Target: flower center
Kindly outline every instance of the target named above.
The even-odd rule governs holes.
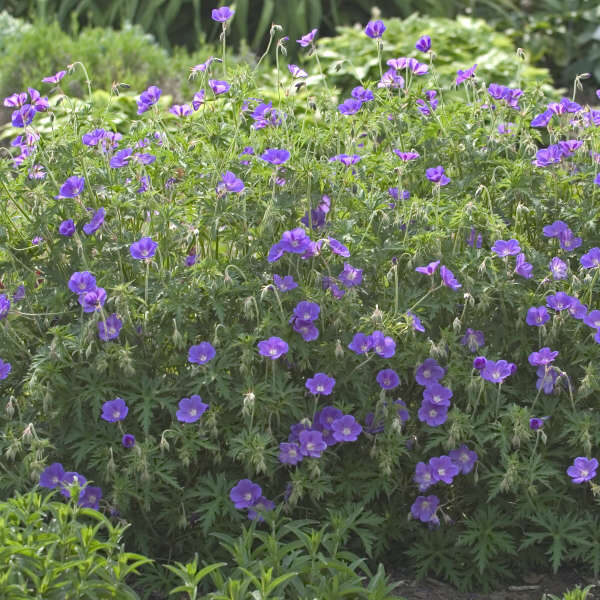
[[[342,430],[343,435],[348,436],[352,433],[351,432],[350,428],[347,427]]]
[[[191,408],[189,412],[190,416],[195,416],[197,414],[197,410],[195,408]]]

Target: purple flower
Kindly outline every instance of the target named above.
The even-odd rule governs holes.
[[[403,77],[399,74],[395,68],[390,68],[385,72],[380,80],[377,85],[378,88],[394,88],[403,89],[405,81]]]
[[[128,448],[128,449],[134,447],[135,445],[136,440],[134,435],[132,434],[124,434],[122,437],[122,443],[123,447]]]
[[[451,484],[453,480],[454,476],[458,475],[460,471],[459,467],[455,463],[449,456],[444,455],[439,457],[434,457],[429,460],[429,464],[431,468],[432,475],[435,482],[441,481],[447,484]]]
[[[11,123],[13,127],[23,128],[30,124],[33,120],[36,114],[34,107],[29,104],[26,104],[20,108],[12,113],[11,118]]]
[[[482,245],[482,235],[477,233],[474,227],[472,227],[469,235],[467,240],[467,244],[472,248],[480,249]]]
[[[91,235],[97,231],[101,227],[104,222],[106,212],[103,206],[93,214],[93,215],[89,223],[85,224],[82,229],[86,235]]]
[[[295,306],[293,314],[295,319],[312,322],[318,318],[320,313],[320,308],[318,304],[307,301],[301,301]]]
[[[347,347],[357,354],[363,354],[368,352],[372,349],[373,345],[372,338],[362,333],[356,333],[351,342]]]
[[[554,367],[550,366],[539,366],[536,372],[538,379],[536,382],[536,389],[541,390],[548,395],[553,393],[556,382],[560,374],[560,371]]]
[[[425,53],[429,51],[431,48],[431,40],[430,36],[425,35],[420,38],[419,39],[415,45],[415,48],[420,51]]]
[[[516,260],[514,272],[523,277],[527,279],[532,278],[533,274],[532,275],[533,266],[525,260],[525,253],[519,253],[516,258]]]
[[[231,86],[227,81],[219,80],[215,80],[209,79],[208,82],[209,86],[213,92],[215,96],[221,94],[225,93],[229,90]]]
[[[176,417],[180,422],[187,423],[193,423],[199,420],[204,413],[209,407],[209,405],[203,402],[201,397],[198,395],[192,395],[188,398],[182,398],[178,404],[179,410],[176,411]]]
[[[485,341],[483,332],[474,330],[471,328],[467,328],[465,333],[463,337],[461,338],[460,343],[467,346],[470,351],[474,353],[481,347],[485,344]]]
[[[553,238],[554,237],[559,237],[560,234],[566,232],[570,230],[566,223],[560,220],[556,220],[550,225],[544,226],[542,232],[545,237]]]
[[[460,473],[467,474],[472,471],[475,463],[478,459],[476,452],[472,451],[464,444],[460,448],[450,451],[449,454],[450,459],[458,466]]]
[[[213,62],[222,62],[222,60],[211,56],[203,63],[198,64],[190,68],[192,74],[191,76],[195,75],[199,72],[206,72],[212,63]]]
[[[304,341],[310,342],[315,340],[319,337],[319,332],[318,328],[314,325],[312,321],[307,321],[295,318],[293,318],[293,325],[294,331],[300,333]]]
[[[1,358],[0,361],[0,380],[6,379],[11,371],[12,369],[12,365],[8,362],[4,362]]]
[[[98,324],[99,337],[104,341],[107,341],[118,338],[122,326],[122,322],[117,315],[113,313],[104,321],[99,321]]]
[[[529,426],[531,430],[536,431],[542,429],[544,425],[545,421],[548,417],[538,418],[533,417],[535,418],[530,418],[529,422]]]
[[[92,291],[96,289],[96,279],[89,271],[84,271],[82,272],[74,272],[69,279],[68,286],[71,291],[76,294],[79,294]]]
[[[290,157],[290,151],[283,149],[276,149],[272,148],[266,150],[260,157],[261,159],[274,165],[279,165],[284,163],[288,161]]]
[[[494,360],[487,360],[484,368],[479,372],[482,378],[493,383],[503,383],[506,378],[512,374],[511,364],[504,360],[492,361]]]
[[[404,152],[400,150],[396,149],[393,149],[393,151],[401,160],[406,162],[418,159],[421,156],[416,152]]]
[[[451,270],[446,267],[443,264],[440,268],[440,273],[443,285],[455,291],[462,287],[462,284],[459,283],[454,276]]]
[[[102,491],[100,487],[91,486],[87,486],[81,491],[78,502],[78,506],[85,508],[89,508],[95,510],[99,510],[99,503],[102,496]]]
[[[423,394],[423,400],[435,406],[443,406],[450,407],[450,399],[453,395],[452,391],[448,388],[436,382],[431,384],[424,389]]]
[[[140,97],[137,101],[138,110],[137,113],[138,115],[142,114],[148,110],[157,103],[161,95],[162,90],[156,86],[150,86],[145,91],[141,93]]]
[[[338,442],[355,442],[362,431],[362,427],[352,415],[344,415],[332,422],[331,426],[333,438]]]
[[[78,302],[82,306],[84,313],[90,313],[101,309],[106,301],[106,292],[104,288],[98,287],[91,291],[80,294],[78,298]]]
[[[53,463],[44,470],[40,475],[39,486],[50,489],[55,489],[59,487],[65,476],[65,472],[61,463]]]
[[[374,100],[374,96],[373,92],[361,86],[356,86],[351,92],[352,97],[363,102],[368,102]]]
[[[243,509],[252,507],[262,495],[262,490],[260,486],[248,479],[242,479],[230,490],[230,494],[229,496],[236,509]]]
[[[600,267],[600,248],[594,247],[580,257],[580,262],[583,268],[587,269],[596,268]]]
[[[203,105],[205,98],[205,91],[203,88],[194,94],[191,104],[194,111],[198,111],[201,106]]]
[[[288,69],[294,78],[298,78],[307,77],[308,73],[296,65],[294,64],[288,64]]]
[[[286,231],[282,234],[281,241],[279,242],[280,248],[283,252],[289,252],[297,254],[302,254],[310,247],[311,239],[303,228],[296,228],[292,230]]]
[[[187,104],[178,105],[180,104],[174,104],[169,109],[169,113],[170,113],[178,117],[186,117],[192,115],[192,108]]]
[[[372,348],[376,354],[384,358],[391,358],[395,353],[396,345],[392,337],[386,336],[380,331],[377,330],[372,333],[370,337]]]
[[[69,219],[61,222],[59,226],[59,234],[66,237],[71,237],[75,232],[75,227],[73,219]]]
[[[274,336],[257,343],[260,355],[270,358],[273,361],[289,351],[289,347],[285,341],[278,337]]]
[[[318,31],[318,29],[313,29],[312,31],[302,36],[300,40],[296,40],[298,44],[302,47],[306,47],[310,45],[313,41]]]
[[[184,262],[186,266],[189,267],[193,266],[196,263],[197,257],[194,251],[190,252],[186,257]]]
[[[558,237],[560,246],[564,250],[571,251],[581,246],[582,242],[582,238],[574,236],[570,230],[560,233]]]
[[[474,73],[477,67],[477,64],[474,64],[472,67],[466,70],[457,70],[457,76],[455,82],[457,86],[474,76]]]
[[[439,504],[439,499],[436,495],[431,495],[426,497],[422,496],[417,497],[411,508],[411,513],[414,518],[419,520],[424,523],[432,522],[436,520],[435,514]]]
[[[491,248],[491,249],[498,257],[503,257],[520,254],[521,250],[519,243],[516,239],[511,239],[507,241],[503,240],[497,240]]]
[[[311,430],[305,430],[300,432],[298,437],[300,445],[300,451],[302,455],[308,457],[319,458],[324,450],[327,448],[327,444],[323,439],[322,432]]]
[[[130,245],[130,253],[133,258],[139,260],[144,260],[152,258],[155,254],[156,250],[158,246],[158,243],[153,241],[150,237],[142,237],[141,239],[135,242]]]
[[[7,315],[10,309],[11,304],[9,299],[8,296],[4,294],[0,294],[0,320],[4,319]]]
[[[293,443],[280,443],[279,450],[280,448],[279,460],[281,463],[286,464],[295,465],[302,461],[303,457],[300,452],[299,444]]]
[[[567,264],[558,257],[553,257],[549,264],[549,268],[551,272],[552,276],[554,280],[567,279],[567,274],[568,268]]]
[[[431,181],[440,185],[440,186],[444,186],[450,183],[451,179],[446,176],[445,173],[444,167],[440,165],[440,166],[426,169],[426,177]]]
[[[14,108],[18,108],[24,105],[27,101],[27,93],[22,92],[20,93],[15,93],[9,96],[4,99],[3,104],[6,107]]]
[[[574,298],[563,292],[557,292],[556,294],[547,296],[546,300],[547,302],[547,306],[557,311],[565,310],[569,308]]]
[[[413,329],[414,331],[425,332],[425,329],[419,317],[411,311],[407,311],[406,316],[407,316],[407,320]]]
[[[361,107],[363,103],[362,101],[354,98],[349,98],[339,105],[338,104],[338,109],[341,114],[346,116],[353,115],[357,113]]]
[[[574,464],[567,469],[567,473],[572,479],[574,484],[578,484],[589,481],[596,476],[596,470],[598,467],[598,460],[594,458],[589,459],[585,457],[577,457],[574,460]]]
[[[70,498],[71,491],[70,491],[68,486],[76,484],[81,488],[85,487],[87,483],[87,478],[84,476],[76,472],[65,472],[62,481],[60,482],[61,494],[66,498]],[[80,498],[83,492],[82,489],[80,492]]]
[[[41,82],[58,84],[59,81],[65,76],[66,72],[67,71],[61,70],[54,74],[55,75],[44,77]]]
[[[344,268],[342,272],[338,275],[338,278],[344,286],[349,288],[357,286],[362,283],[362,270],[354,267],[348,263],[344,263]]]
[[[126,149],[119,150],[111,159],[109,164],[111,168],[121,168],[127,166],[132,158],[133,150],[132,148],[124,148]]]
[[[427,358],[422,364],[417,367],[415,378],[417,383],[426,387],[438,382],[445,374],[445,369],[439,365],[435,359],[431,358]]]
[[[473,368],[477,370],[481,370],[485,367],[487,363],[487,359],[486,358],[482,356],[477,356],[473,361]]]
[[[600,330],[600,310],[592,310],[583,317],[583,323],[590,327],[595,329]]]
[[[392,369],[383,369],[377,373],[376,380],[382,389],[387,390],[394,389],[399,385],[400,381],[398,374]]]
[[[348,248],[343,244],[337,240],[333,238],[328,236],[328,242],[332,252],[338,255],[346,258],[350,257],[350,252]]]
[[[279,291],[283,293],[289,291],[298,287],[298,284],[294,281],[293,276],[289,275],[284,276],[283,278],[277,274],[273,274],[273,280]]]
[[[214,358],[216,354],[215,348],[208,342],[202,342],[197,345],[193,345],[189,348],[188,355],[188,362],[195,363],[200,365],[204,365]]]
[[[587,312],[587,307],[581,303],[580,299],[573,298],[570,306],[568,310],[570,315],[574,318],[580,320],[586,316]]]
[[[253,521],[256,520],[259,522],[264,522],[264,513],[271,511],[275,508],[275,504],[273,501],[261,496],[256,502],[253,507],[248,510],[248,518]]]
[[[531,326],[541,326],[547,322],[551,318],[544,306],[539,307],[532,307],[528,309],[526,319],[526,323]]]
[[[305,386],[313,394],[330,395],[336,382],[334,378],[330,377],[324,373],[317,373],[311,378],[307,379]]]
[[[132,158],[138,162],[140,164],[146,165],[151,164],[156,160],[156,156],[148,153],[136,153]]]
[[[440,262],[439,260],[430,263],[426,266],[420,266],[415,268],[415,271],[429,276],[433,275],[437,269],[438,266]]]
[[[418,462],[415,469],[415,474],[413,479],[418,485],[420,491],[424,491],[426,490],[435,483],[431,465],[423,462]]]
[[[339,154],[329,158],[329,162],[339,162],[347,167],[357,163],[361,160],[361,157],[358,155]]]
[[[448,407],[435,405],[423,400],[418,412],[418,417],[421,422],[425,422],[428,426],[435,427],[441,425],[446,422]]]
[[[212,10],[211,14],[211,18],[216,22],[225,23],[233,17],[234,13],[228,6],[224,6],[219,8]]]
[[[57,196],[55,196],[55,199],[63,199],[74,198],[78,196],[82,193],[85,183],[84,177],[70,176],[64,183],[61,187]]]
[[[386,29],[384,23],[380,20],[373,21],[369,21],[365,29],[365,34],[373,39],[377,39],[381,38]]]
[[[25,298],[25,286],[23,285],[19,285],[15,291],[13,295],[13,302],[17,302]]]
[[[533,366],[547,365],[554,361],[554,360],[559,353],[558,351],[551,351],[549,347],[542,347],[539,351],[531,353],[528,358],[529,363]]]
[[[124,420],[128,413],[128,408],[124,400],[120,398],[117,398],[111,401],[107,401],[103,404],[101,418],[106,421],[111,422],[116,422]]]

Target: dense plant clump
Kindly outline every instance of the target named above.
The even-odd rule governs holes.
[[[540,89],[481,79],[482,65],[468,61],[450,76],[437,70],[435,35],[414,37],[414,57],[386,53],[387,22],[372,21],[359,33],[376,51],[379,74],[335,101],[320,70],[318,30],[296,41],[312,57],[302,72],[282,64],[286,38],[273,27],[277,69],[271,90],[254,85],[253,72],[228,65],[225,45],[233,13],[220,9],[214,17],[222,29],[223,55],[192,67],[196,91],[181,103],[164,106],[158,85],[139,91],[136,115],[118,132],[105,105],[95,106],[92,92],[76,102],[63,92],[80,63],[72,64],[3,99],[18,134],[0,160],[0,188],[5,208],[0,217],[0,388],[3,397],[1,493],[29,490],[33,481],[80,506],[131,522],[128,546],[161,562],[187,561],[195,550],[209,563],[235,556],[235,578],[245,573],[256,589],[286,590],[287,597],[337,597],[342,586],[375,585],[382,599],[389,592],[381,569],[376,576],[358,556],[392,567],[409,562],[421,577],[432,573],[464,588],[489,587],[521,570],[578,561],[600,572],[597,468],[600,436],[596,406],[600,333],[600,240],[595,227],[600,179],[600,112],[569,98],[545,100]],[[198,561],[173,567],[195,591]],[[212,584],[243,597],[242,578],[236,592],[214,566]],[[329,556],[337,574],[323,569],[320,557]],[[38,122],[57,122],[40,133]]]

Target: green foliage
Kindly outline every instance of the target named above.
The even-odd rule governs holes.
[[[589,585],[582,589],[578,586],[572,590],[565,592],[561,598],[552,594],[544,594],[542,600],[586,600],[591,590],[597,586]]]
[[[436,70],[446,78],[456,76],[457,69],[465,69],[477,62],[479,71],[484,80],[517,87],[542,83],[545,93],[551,92],[551,78],[548,71],[532,65],[528,57],[518,56],[512,42],[506,35],[497,32],[482,20],[461,16],[454,20],[443,18],[421,17],[415,13],[404,19],[390,18],[385,21],[387,30],[383,38],[383,51],[387,59],[403,56],[413,56],[420,60],[422,56],[414,47],[415,42],[423,33],[431,36],[436,57]],[[328,73],[328,78],[345,87],[353,86],[364,80],[373,80],[379,75],[379,64],[377,46],[374,41],[362,33],[362,29],[350,27],[339,27],[335,37],[321,39],[319,43],[319,57]],[[383,71],[388,68],[384,60]]]
[[[2,293],[13,299],[9,312],[0,318],[0,358],[13,366],[1,383],[0,494],[29,490],[49,463],[60,462],[103,487],[102,512],[119,514],[133,525],[125,534],[128,547],[174,569],[146,570],[141,588],[212,594],[243,599],[250,593],[299,598],[386,597],[390,592],[379,562],[403,561],[421,576],[436,575],[464,589],[490,588],[522,570],[578,563],[599,571],[598,485],[572,483],[566,471],[576,456],[598,457],[600,431],[597,407],[599,347],[592,328],[564,311],[555,311],[543,328],[526,325],[526,312],[562,290],[592,308],[598,304],[599,276],[578,259],[599,242],[595,153],[600,143],[594,112],[555,115],[549,129],[530,128],[532,118],[547,108],[543,82],[530,83],[512,62],[493,73],[482,68],[456,89],[454,68],[471,66],[477,59],[461,55],[461,65],[433,57],[428,75],[407,77],[404,89],[378,88],[369,63],[375,44],[361,33],[344,32],[340,39],[367,52],[347,51],[356,68],[367,65],[361,80],[375,96],[350,117],[337,110],[342,96],[308,60],[306,84],[298,86],[287,71],[279,32],[274,31],[275,70],[270,78],[258,67],[215,62],[193,80],[194,89],[208,89],[208,79],[226,78],[232,89],[217,96],[208,91],[203,104],[185,119],[168,112],[168,96],[139,116],[135,99],[141,88],[119,96],[114,88],[50,95],[50,108],[27,125],[31,146],[7,146],[0,155],[0,266]],[[354,417],[364,428],[356,441],[331,444],[320,458],[306,457],[295,466],[280,462],[280,446],[303,425],[329,432],[317,413],[329,404]],[[433,427],[422,420],[423,387],[415,383],[415,367],[433,357],[445,368],[443,382],[453,393],[447,422]],[[473,469],[425,491],[414,480],[417,465],[447,454],[465,444],[479,455]],[[461,341],[468,328],[484,331],[485,345],[477,351],[491,360],[506,359],[519,367],[501,385],[485,380],[473,366],[474,353]],[[236,509],[229,495],[238,480],[252,478],[277,508],[264,516]],[[90,271],[108,296],[103,306],[86,313],[68,283],[74,272]],[[383,332],[397,343],[394,356],[358,355],[348,347],[356,333]],[[319,304],[318,338],[307,342],[289,321],[303,299]],[[559,351],[556,382],[542,386],[528,355],[546,346]],[[312,237],[315,256],[275,255],[283,234],[299,227]],[[495,241],[515,238],[532,267],[531,279],[515,271],[514,257],[498,258],[491,249]],[[547,167],[532,164],[540,147],[576,139],[583,145]],[[518,110],[490,97],[487,80],[523,83]],[[581,238],[581,248],[569,249],[542,234],[542,227],[560,218]],[[200,394],[209,407],[198,421],[184,424],[177,416],[179,401]],[[440,259],[463,286],[457,291],[414,268]],[[82,136],[99,128],[123,134],[116,148],[82,144]],[[286,355],[272,361],[258,353],[257,343],[278,335],[289,345]],[[125,419],[114,423],[100,418],[104,403],[121,397],[130,409]],[[217,351],[214,359],[200,366],[187,360],[190,346],[209,341]],[[316,396],[305,385],[318,372],[337,379],[331,396]],[[158,242],[157,254],[145,261],[133,258],[130,246],[144,236]],[[421,522],[413,503],[422,493],[440,498],[436,512]],[[76,175],[84,179],[83,193],[73,198],[56,198],[66,178]],[[101,340],[99,326],[112,314],[124,325],[115,340]],[[291,159],[276,167],[258,157],[268,148],[288,149]],[[394,368],[401,382],[395,390],[382,389],[376,378],[383,368]],[[417,109],[426,89],[436,89],[439,106],[427,116]],[[445,186],[434,185],[424,173],[440,164],[452,180]],[[243,181],[244,192],[223,191],[222,177],[229,170]],[[353,287],[341,277],[346,262],[362,270],[362,283]],[[566,261],[567,277],[554,280],[547,267],[554,255]],[[103,207],[107,217],[96,233],[83,233],[92,213]],[[330,198],[323,225],[302,219],[322,203]],[[67,93],[83,72],[84,64],[75,64],[60,85]],[[285,292],[273,284],[275,275],[292,275],[299,287]],[[110,165],[117,152],[129,148],[136,157],[123,166]],[[65,219],[73,219],[77,230],[72,237],[57,232]],[[397,57],[403,47],[383,46],[382,61]],[[361,160],[348,167],[332,157],[356,154]],[[419,152],[417,160],[403,162],[393,150]],[[336,255],[331,237],[347,246],[350,256]],[[540,431],[530,429],[530,417],[548,417]],[[391,201],[394,187],[411,192],[406,200]],[[265,123],[256,116],[262,99],[269,102]],[[317,41],[317,56],[326,55],[331,41]],[[412,327],[409,310],[422,320],[424,332]],[[125,433],[136,436],[133,448],[121,444]],[[402,398],[410,418],[402,417],[395,400]],[[29,178],[33,166],[47,173],[42,179]],[[461,21],[476,31],[490,32],[479,23]],[[483,236],[481,247],[467,242],[477,232]],[[497,126],[511,123],[512,134],[501,134]],[[330,277],[343,289],[334,296]],[[24,131],[5,128],[11,138]],[[22,284],[25,297],[13,297]]]
[[[146,557],[124,551],[121,542],[125,527],[119,524],[113,524],[99,512],[88,508],[80,508],[32,492],[0,503],[0,537],[2,544],[0,555],[0,589],[5,600],[21,600],[25,598],[51,600],[67,598],[120,598],[132,600],[140,597],[126,582],[143,565],[150,561]]]

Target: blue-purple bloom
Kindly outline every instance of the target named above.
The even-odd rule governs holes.
[[[224,6],[219,8],[213,9],[211,13],[211,17],[215,22],[225,23],[233,17],[234,13],[228,6]]]
[[[92,291],[96,289],[96,278],[88,271],[84,271],[82,272],[74,272],[69,279],[68,286],[71,291],[76,294],[80,294]]]
[[[583,268],[588,269],[596,268],[600,267],[600,247],[592,247],[588,252],[581,256],[580,261]]]
[[[261,495],[252,507],[248,509],[248,519],[253,520],[260,522],[264,522],[264,513],[271,511],[275,508],[275,503]]]
[[[11,304],[9,299],[7,295],[5,294],[0,294],[0,320],[4,319],[7,315],[10,309]]]
[[[531,326],[541,326],[547,322],[551,318],[544,306],[534,307],[529,308],[527,314],[526,319],[526,323]]]
[[[355,98],[349,98],[339,105],[338,104],[338,109],[341,114],[347,116],[356,114],[360,109],[363,103],[362,101]]]
[[[451,182],[451,179],[445,175],[445,171],[443,166],[439,165],[439,166],[426,169],[426,177],[431,181],[441,186],[444,186]]]
[[[61,463],[55,462],[46,468],[40,475],[39,485],[44,488],[53,489],[60,487],[65,475],[64,469]]]
[[[533,366],[547,365],[554,361],[554,360],[559,353],[558,351],[551,351],[549,347],[542,347],[539,351],[535,351],[530,354],[528,358],[529,363]]]
[[[187,104],[173,104],[169,109],[169,113],[170,113],[178,117],[187,117],[192,115],[192,108]]]
[[[377,373],[376,380],[380,387],[385,390],[389,390],[393,389],[399,385],[400,381],[398,374],[392,369],[383,369]]]
[[[298,444],[293,442],[291,443],[287,443],[283,442],[285,443],[280,443],[279,449],[280,449],[279,457],[279,461],[284,464],[295,465],[302,461],[303,457],[301,453]]]
[[[371,337],[365,334],[361,333],[356,333],[351,342],[347,347],[357,354],[363,354],[368,352],[372,349],[373,343]]]
[[[307,301],[301,301],[295,306],[293,313],[293,318],[298,319],[304,321],[312,321],[316,320],[319,316],[320,312],[320,308],[318,304]]]
[[[428,358],[418,366],[415,375],[415,379],[417,383],[423,386],[428,386],[438,382],[445,374],[445,369],[439,365],[435,359],[431,358]]]
[[[450,451],[449,456],[453,462],[457,465],[461,474],[467,474],[473,470],[475,463],[478,459],[477,453],[471,450],[464,444],[460,448]]]
[[[431,465],[425,463],[421,461],[417,463],[415,470],[415,474],[413,479],[418,485],[420,491],[425,491],[435,483],[434,479]]]
[[[351,96],[356,99],[364,103],[365,102],[374,101],[374,95],[372,91],[365,88],[361,86],[356,86],[351,92]]]
[[[95,510],[99,510],[99,503],[102,496],[102,491],[100,487],[92,486],[86,486],[80,493],[78,501],[78,506],[85,508],[89,508]]]
[[[280,149],[270,148],[265,151],[260,157],[261,159],[274,165],[279,165],[284,163],[288,161],[290,157],[290,152],[284,149]]]
[[[488,359],[484,368],[479,372],[482,378],[493,383],[503,383],[505,379],[513,373],[512,364],[504,360],[493,361]]]
[[[156,86],[150,86],[145,91],[141,93],[140,97],[137,101],[138,110],[137,113],[138,115],[142,114],[148,110],[157,103],[160,97],[162,90]]]
[[[106,292],[104,288],[98,287],[90,291],[80,294],[78,298],[78,302],[82,306],[84,313],[90,313],[101,309],[106,301]]]
[[[288,352],[289,348],[288,344],[280,338],[275,336],[273,336],[265,340],[258,342],[258,348],[261,355],[274,360]]]
[[[338,442],[355,442],[362,431],[362,427],[352,415],[344,415],[333,421],[331,425],[331,429],[334,440]]]
[[[243,509],[252,507],[262,495],[262,490],[260,486],[248,479],[241,479],[230,491],[230,498],[236,509]]]
[[[307,379],[305,386],[312,394],[329,395],[331,394],[335,385],[336,381],[334,378],[330,377],[324,373],[317,373],[311,378]]]
[[[225,93],[229,90],[231,86],[227,81],[221,80],[217,80],[209,79],[208,82],[209,86],[213,92],[215,96]]]
[[[348,263],[344,263],[344,269],[338,276],[339,279],[344,286],[348,288],[357,286],[362,283],[362,270],[354,267]]]
[[[117,314],[112,313],[105,321],[99,321],[98,324],[99,337],[104,341],[107,341],[118,338],[122,325],[122,321],[118,318]]]
[[[71,237],[75,232],[75,227],[73,219],[69,219],[61,222],[58,230],[60,235],[67,237]]]
[[[420,266],[415,268],[415,271],[426,275],[431,276],[435,273],[440,262],[439,260],[437,261],[432,262],[425,266]]]
[[[313,29],[312,31],[302,36],[300,40],[296,40],[298,44],[302,47],[306,47],[312,44],[316,35],[318,31],[318,29]]]
[[[396,344],[391,336],[385,336],[382,331],[376,330],[371,334],[370,339],[373,351],[381,357],[384,358],[391,358],[395,353]]]
[[[178,409],[176,412],[176,417],[180,422],[187,423],[193,423],[199,420],[207,409],[210,408],[208,404],[204,403],[199,395],[192,395],[188,398],[182,398],[178,404]]]
[[[81,194],[83,190],[85,184],[85,180],[83,177],[75,176],[71,176],[64,182],[59,191],[59,194],[54,199],[64,199],[75,198]]]
[[[572,479],[574,484],[578,484],[589,481],[596,476],[596,470],[598,467],[598,460],[594,458],[578,457],[574,459],[573,465],[567,469],[567,473]]]
[[[435,522],[437,518],[435,514],[439,505],[439,499],[436,495],[431,495],[426,497],[422,496],[417,497],[411,508],[411,513],[414,518],[419,520],[424,523]]]
[[[130,253],[133,258],[137,260],[146,260],[152,258],[155,254],[156,250],[158,246],[158,243],[153,241],[150,237],[142,237],[141,239],[135,242],[130,245]]]
[[[441,405],[434,405],[427,401],[423,401],[418,411],[418,417],[421,422],[423,422],[432,427],[436,427],[442,425],[447,419],[447,415],[448,407]]]
[[[3,361],[4,360],[0,359],[0,380],[3,380],[7,378],[10,373],[12,369],[12,367],[11,363]]]
[[[136,440],[134,435],[132,434],[127,434],[127,433],[122,436],[122,443],[123,447],[128,448],[128,449],[134,447],[135,445]]]
[[[557,311],[567,310],[571,305],[574,298],[563,292],[557,292],[556,294],[547,296],[545,301],[547,301],[546,306],[553,309]]]
[[[106,212],[103,206],[94,213],[89,223],[85,224],[82,229],[86,235],[91,235],[97,231],[101,227],[104,222]]]
[[[485,344],[484,335],[482,331],[471,329],[473,328],[467,328],[465,333],[463,337],[461,338],[460,343],[467,346],[470,351],[474,353],[481,347]]]
[[[288,69],[294,78],[300,78],[307,77],[307,72],[302,69],[298,66],[294,64],[288,64]]]
[[[532,278],[533,274],[532,272],[533,268],[532,264],[526,261],[524,253],[519,253],[516,257],[515,267],[514,272],[523,277],[527,279]]]
[[[442,283],[445,286],[455,291],[462,287],[462,284],[459,283],[454,276],[451,270],[446,267],[443,264],[440,268],[440,272]]]
[[[507,241],[503,240],[497,240],[491,248],[491,249],[497,256],[501,257],[505,257],[519,254],[521,250],[519,243],[516,239],[511,239]]]
[[[454,477],[459,474],[460,470],[456,463],[452,460],[450,456],[443,455],[438,457],[432,457],[429,461],[433,478],[435,482],[441,481],[449,485],[452,483]]]
[[[453,394],[451,390],[437,382],[427,385],[423,391],[423,400],[435,406],[443,406],[450,407],[450,398],[452,398]]]
[[[202,342],[197,345],[193,345],[189,348],[188,355],[188,362],[204,365],[214,358],[216,354],[215,348],[208,342]]]
[[[464,70],[459,69],[457,72],[457,76],[455,82],[457,86],[474,76],[474,73],[478,65],[474,64],[471,68]]]
[[[418,50],[425,53],[429,51],[431,48],[431,40],[430,36],[426,35],[423,36],[418,39],[417,43],[416,41],[415,48]]]
[[[298,284],[294,280],[293,275],[287,275],[283,277],[277,274],[273,274],[273,280],[278,290],[283,293],[289,291],[298,287]]]
[[[107,401],[103,404],[101,418],[109,422],[116,422],[124,420],[128,413],[128,408],[124,400],[120,398],[117,398],[111,401]]]
[[[302,455],[308,457],[319,458],[324,450],[327,448],[327,444],[324,440],[321,432],[313,430],[304,430],[299,433],[298,440],[299,438],[300,451]]]
[[[554,280],[559,280],[567,278],[567,274],[568,268],[567,264],[558,257],[553,257],[549,264],[549,268],[551,273]]]
[[[381,38],[386,29],[384,23],[380,20],[373,21],[369,21],[365,29],[365,34],[373,39],[377,39]]]

